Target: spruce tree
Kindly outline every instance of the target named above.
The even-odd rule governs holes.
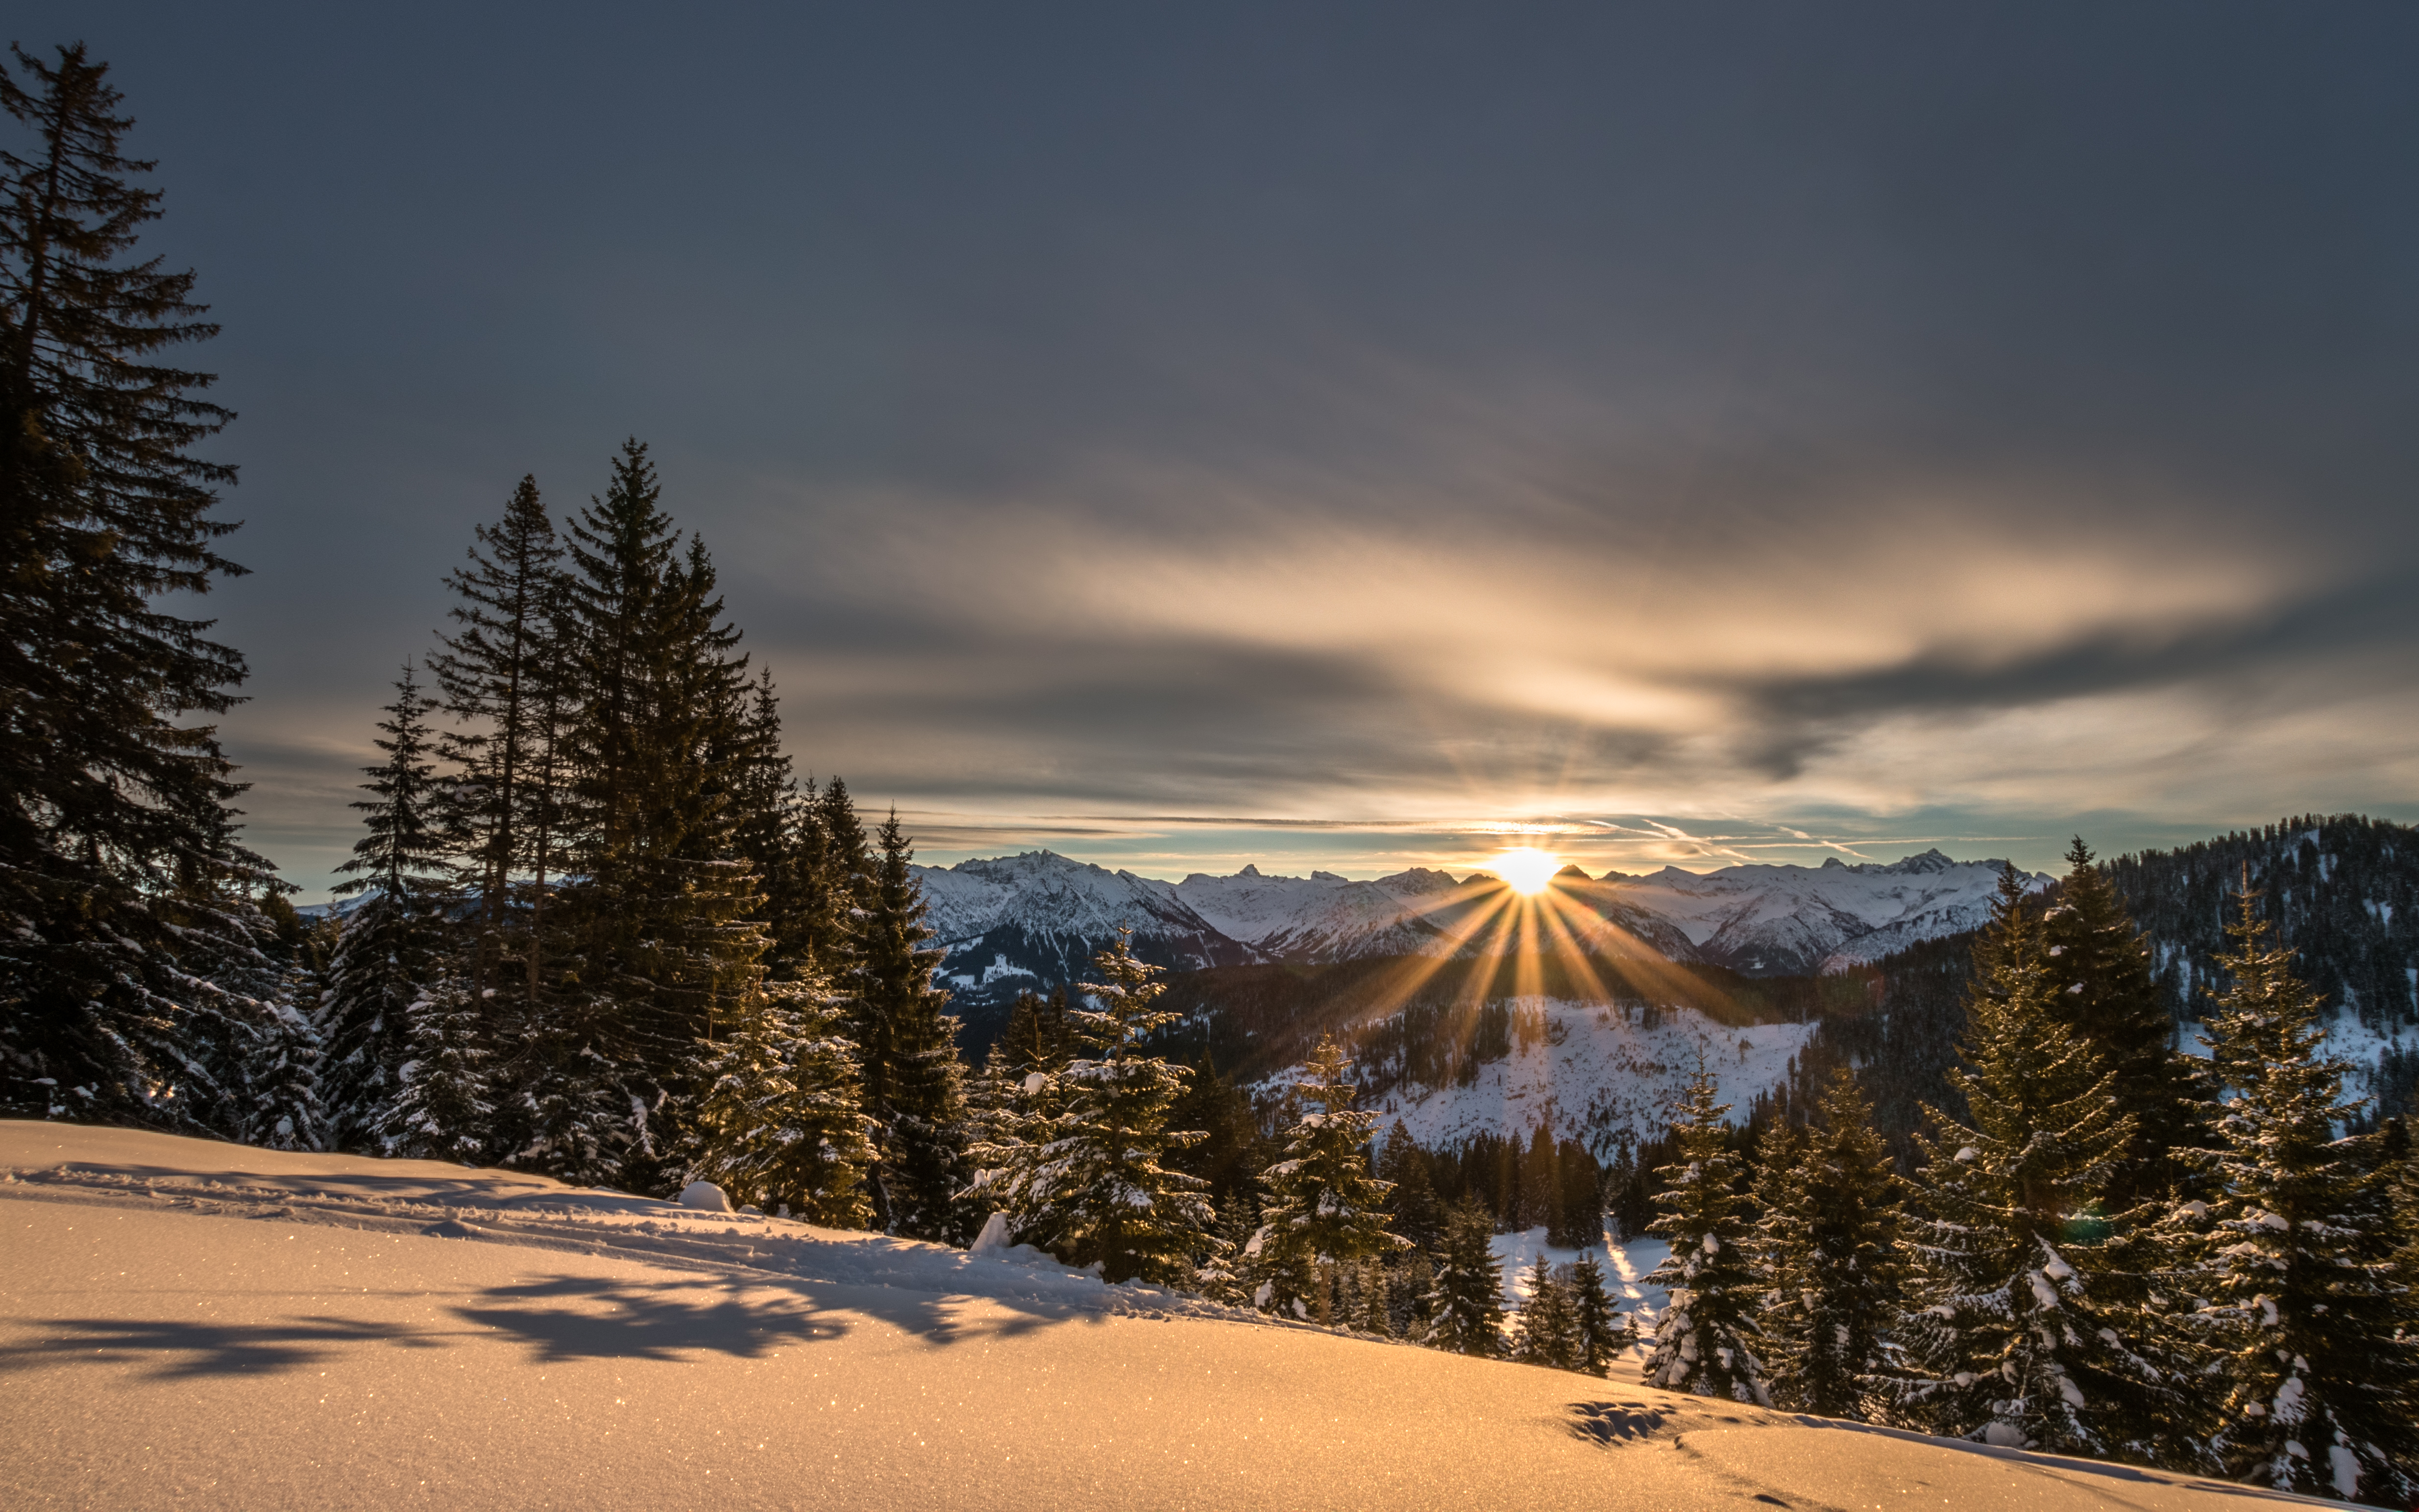
[[[1423,1299],[1427,1319],[1422,1343],[1451,1352],[1480,1357],[1497,1357],[1503,1353],[1502,1278],[1491,1250],[1492,1214],[1471,1198],[1467,1198],[1449,1214],[1430,1288]]]
[[[1757,1234],[1772,1292],[1759,1319],[1773,1400],[1782,1408],[1829,1417],[1865,1420],[1873,1414],[1874,1381],[1886,1371],[1883,1348],[1897,1308],[1904,1220],[1888,1146],[1872,1124],[1872,1108],[1850,1070],[1838,1071],[1819,1103],[1819,1124],[1795,1138],[1770,1142],[1759,1186],[1764,1213]]]
[[[1356,1092],[1345,1074],[1350,1063],[1332,1035],[1322,1036],[1294,1089],[1305,1107],[1287,1135],[1282,1158],[1263,1173],[1262,1231],[1257,1242],[1260,1307],[1301,1315],[1331,1287],[1333,1271],[1410,1247],[1408,1242],[1390,1231],[1386,1198],[1391,1186],[1369,1172],[1369,1131],[1378,1115],[1351,1108]]]
[[[1667,1289],[1669,1303],[1659,1320],[1644,1374],[1648,1383],[1672,1390],[1770,1405],[1763,1364],[1756,1350],[1754,1311],[1758,1298],[1745,1211],[1749,1200],[1737,1190],[1744,1172],[1723,1119],[1730,1106],[1715,1103],[1718,1084],[1701,1061],[1674,1111],[1672,1135],[1678,1148],[1677,1163],[1658,1169],[1666,1188],[1656,1199],[1662,1210],[1648,1230],[1670,1241],[1671,1256],[1645,1279]]]
[[[745,656],[736,653],[737,630],[723,622],[715,572],[701,542],[681,543],[660,505],[660,486],[644,446],[632,440],[613,462],[609,488],[571,523],[563,601],[576,695],[563,745],[569,778],[561,815],[565,868],[580,880],[562,890],[563,952],[546,1003],[515,1059],[516,1101],[531,1133],[518,1160],[569,1178],[567,1161],[618,1165],[621,1181],[645,1190],[669,1184],[683,1132],[692,1050],[757,988],[765,944],[754,878],[735,853],[732,795],[755,754],[744,727]]]
[[[1541,1252],[1535,1257],[1528,1277],[1528,1294],[1513,1321],[1510,1353],[1514,1361],[1568,1370],[1578,1370],[1586,1353],[1587,1342],[1580,1327],[1577,1304],[1566,1282],[1554,1270]]]
[[[334,888],[338,896],[363,895],[344,921],[326,995],[316,1016],[322,1045],[321,1095],[333,1140],[342,1149],[374,1142],[399,1088],[394,1075],[408,1051],[408,1008],[433,983],[446,948],[444,912],[453,893],[444,826],[444,793],[436,772],[433,733],[426,718],[438,702],[422,691],[414,667],[406,662],[374,744],[385,759],[364,769],[368,797],[350,805],[367,817],[350,858],[335,870],[348,879]]]
[[[459,723],[441,742],[441,753],[459,773],[453,816],[469,882],[477,890],[477,921],[470,969],[470,987],[481,995],[505,980],[504,960],[515,877],[537,870],[536,842],[543,813],[552,800],[547,769],[553,712],[561,702],[551,687],[565,650],[554,634],[559,623],[561,547],[532,476],[522,478],[497,525],[477,524],[468,564],[445,579],[457,600],[449,612],[456,626],[431,661],[448,712]]]
[[[247,896],[279,887],[260,858],[236,842],[229,801],[240,791],[210,724],[186,721],[226,712],[246,671],[239,654],[207,638],[212,623],[167,612],[161,605],[243,571],[214,547],[236,525],[211,516],[235,470],[194,450],[233,417],[203,397],[214,377],[167,363],[169,348],[217,333],[192,298],[195,277],[134,254],[143,226],[161,216],[162,193],[133,183],[156,165],[120,151],[131,126],[106,69],[76,44],[49,63],[12,46],[16,70],[0,68],[0,107],[31,135],[23,151],[0,151],[0,1105],[39,1113],[193,1126],[186,1109],[222,1100],[191,1043],[234,1041],[249,1032],[248,1011],[222,1004],[198,962],[212,950],[248,949]]]
[[[878,832],[881,856],[870,902],[856,929],[852,1010],[856,1022],[881,1026],[872,1038],[884,1058],[880,1101],[874,1104],[879,1154],[875,1181],[877,1211],[887,1232],[961,1244],[973,1238],[954,1199],[967,1180],[963,1072],[956,1046],[959,1020],[944,1012],[950,995],[932,982],[944,952],[932,945],[924,900],[910,870],[913,850],[894,810]]]
[[[859,1097],[855,1045],[845,1032],[845,1017],[827,988],[811,980],[769,982],[742,1005],[727,1033],[710,1046],[700,1070],[704,1090],[696,1116],[691,1179],[713,1180],[738,1201],[835,1228],[867,1228],[874,1218],[864,1186],[874,1154]]]
[[[2156,1262],[2142,1253],[2144,1212],[2108,1211],[2101,1197],[2132,1147],[2133,1127],[2090,1041],[2072,1033],[2059,1016],[2038,916],[2012,873],[2003,882],[1989,936],[1976,955],[1988,967],[1968,997],[1968,1029],[1952,1080],[1971,1109],[1972,1127],[1928,1109],[1935,1130],[1917,1139],[1925,1163],[1916,1183],[1924,1214],[1909,1250],[1908,1306],[1899,1330],[1909,1374],[1899,1389],[1902,1411],[1929,1431],[1997,1444],[2148,1463],[2188,1464],[2193,1449],[2192,1401],[2162,1318],[2142,1302],[2142,1277]]]
[[[2129,1208],[2193,1183],[2195,1167],[2186,1153],[2207,1142],[2207,1101],[2199,1073],[2191,1059],[2175,1047],[2175,1026],[2153,980],[2149,946],[2133,925],[2120,898],[2079,836],[2066,855],[2071,868],[2042,922],[2054,1009],[2061,1022],[2090,1041],[2113,1081],[2112,1090],[2134,1130],[2127,1150],[2109,1180],[2104,1200],[2113,1208]]]
[[[440,978],[406,1010],[408,1057],[396,1070],[396,1093],[384,1112],[375,1134],[380,1149],[391,1156],[476,1165],[485,1153],[496,1109],[490,1092],[490,1053],[485,1043],[485,1025],[477,998],[466,981],[449,976]]]
[[[2389,1173],[2380,1167],[2380,1134],[2335,1135],[2347,1063],[2324,1056],[2318,999],[2293,971],[2293,956],[2257,911],[2247,874],[2228,933],[2235,949],[2217,959],[2229,982],[2206,1023],[2226,1084],[2211,1170],[2223,1185],[2204,1271],[2224,1396],[2214,1447],[2228,1473],[2277,1490],[2403,1507],[2419,1492],[2419,1342],[2402,1331],[2412,1275],[2396,1265]]]
[[[1630,1344],[1632,1332],[1628,1321],[1621,1316],[1609,1290],[1604,1271],[1592,1250],[1584,1252],[1572,1268],[1570,1286],[1579,1343],[1579,1360],[1573,1368],[1600,1378],[1607,1377],[1621,1351]]]
[[[1179,1017],[1154,1005],[1163,989],[1157,968],[1133,958],[1129,929],[1120,928],[1117,940],[1094,959],[1101,979],[1080,988],[1098,1008],[1070,1011],[1071,1027],[1085,1054],[1055,1072],[1032,1072],[1027,1079],[1038,1112],[1027,1136],[1013,1147],[977,1151],[988,1170],[980,1184],[993,1203],[1007,1213],[1020,1242],[1035,1243],[1069,1264],[1098,1264],[1104,1279],[1192,1287],[1204,1257],[1219,1249],[1212,1207],[1200,1194],[1206,1182],[1167,1167],[1165,1154],[1202,1138],[1198,1132],[1170,1131],[1165,1117],[1182,1091],[1186,1070],[1143,1050],[1149,1037]]]

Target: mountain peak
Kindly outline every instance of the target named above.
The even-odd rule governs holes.
[[[1247,876],[1257,878],[1261,875],[1256,864],[1247,862],[1236,875],[1240,876]]]

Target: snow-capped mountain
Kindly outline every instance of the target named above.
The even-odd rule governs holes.
[[[1250,865],[1229,877],[1195,873],[1174,885],[1041,852],[917,871],[941,940],[966,986],[980,986],[981,972],[1023,964],[1015,949],[996,964],[982,961],[1012,942],[1054,941],[1046,955],[1080,967],[1121,922],[1133,926],[1138,949],[1171,965],[1328,962],[1381,956],[1469,954],[1514,948],[1509,935],[1490,927],[1501,907],[1500,883],[1481,872],[1460,881],[1441,871],[1416,869],[1366,882],[1318,871],[1306,877],[1271,876]],[[1648,875],[1590,879],[1572,869],[1557,881],[1556,927],[1594,950],[1721,964],[1754,976],[1808,972],[1871,961],[1917,942],[1976,927],[1985,919],[2006,861],[1958,862],[1934,850],[1886,865],[1741,866],[1701,874],[1672,868]]]
[[[1762,975],[1831,970],[1881,958],[1913,944],[1979,927],[1986,921],[2007,861],[1958,862],[1934,848],[1895,862],[1848,865],[1833,857],[1820,867],[1744,865],[1701,874],[1668,867],[1654,874],[1596,884],[1620,903],[1676,930],[1687,941],[1686,956],[1667,949],[1665,954]],[[2046,886],[2051,878],[2036,873],[2032,886]]]
[[[1385,955],[1450,954],[1462,943],[1444,925],[1470,891],[1445,872],[1416,868],[1374,881],[1351,881],[1329,872],[1314,872],[1309,878],[1269,877],[1251,865],[1229,878],[1194,873],[1176,886],[1174,894],[1211,924],[1271,960],[1325,961]]]
[[[1261,958],[1203,918],[1177,896],[1173,885],[1040,851],[1009,857],[968,860],[951,868],[914,867],[928,905],[928,918],[947,954],[939,980],[954,993],[954,1006],[984,1043],[1018,990],[1043,990],[1082,978],[1095,954],[1123,927],[1132,927],[1136,956],[1178,971],[1249,963]]]

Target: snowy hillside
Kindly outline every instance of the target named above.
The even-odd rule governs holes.
[[[0,1218],[11,1239],[0,1296],[0,1366],[9,1373],[9,1433],[0,1440],[0,1486],[10,1506],[769,1508],[1472,1508],[1932,1505],[2070,1512],[2119,1506],[2196,1512],[2277,1500],[2239,1486],[1919,1438],[1260,1319],[1148,1288],[1109,1286],[1044,1259],[992,1257],[438,1164],[288,1154],[121,1130],[0,1121]]]
[[[1481,1132],[1524,1137],[1540,1123],[1549,1121],[1557,1139],[1577,1139],[1604,1160],[1625,1137],[1648,1138],[1662,1134],[1679,1091],[1702,1057],[1740,1120],[1751,1097],[1786,1081],[1791,1061],[1816,1031],[1811,1024],[1769,1024],[1729,1028],[1688,1008],[1660,1010],[1520,998],[1510,1005],[1520,1030],[1507,1057],[1479,1066],[1471,1084],[1434,1087],[1400,1082],[1374,1104],[1426,1149],[1456,1145]],[[1364,1069],[1388,1082],[1392,1069],[1382,1065]],[[1271,1083],[1288,1086],[1298,1073],[1289,1069]]]

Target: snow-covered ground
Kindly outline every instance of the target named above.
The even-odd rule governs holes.
[[[2273,1499],[2237,1487],[1932,1441],[1274,1323],[1148,1288],[1112,1288],[1043,1258],[990,1257],[441,1165],[289,1154],[123,1131],[0,1121],[0,1368],[8,1378],[0,1499],[8,1507],[976,1508],[1581,1506],[1687,1509],[1761,1505],[2211,1509]]]
[[[1524,1043],[1517,1041],[1509,1057],[1480,1068],[1472,1085],[1429,1088],[1406,1085],[1381,1103],[1382,1124],[1400,1120],[1416,1141],[1432,1149],[1483,1132],[1526,1137],[1550,1108],[1557,1138],[1579,1138],[1602,1157],[1621,1131],[1646,1138],[1663,1132],[1678,1094],[1702,1057],[1733,1108],[1733,1121],[1743,1121],[1751,1096],[1786,1081],[1790,1062],[1815,1032],[1812,1024],[1770,1024],[1728,1028],[1689,1007],[1659,1010],[1651,1028],[1641,1008],[1524,997],[1510,1003],[1515,1011],[1542,1014],[1547,1032]],[[1270,1084],[1288,1085],[1300,1072],[1288,1069]]]

